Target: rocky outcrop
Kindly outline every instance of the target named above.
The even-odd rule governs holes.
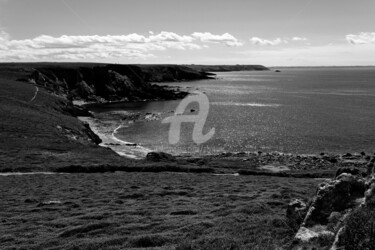
[[[173,90],[160,86],[151,84],[151,82],[177,81],[188,80],[209,79],[208,73],[198,72],[189,68],[181,66],[160,66],[156,65],[152,66],[120,65],[71,65],[57,64],[59,65],[47,66],[41,65],[34,67],[29,77],[28,81],[43,87],[53,93],[73,100],[77,99],[96,102],[115,101],[131,101],[163,99],[176,99],[184,97],[187,93]]]
[[[293,230],[297,230],[304,219],[306,215],[308,208],[308,207],[305,202],[297,199],[289,203],[287,209],[286,215],[288,224]]]
[[[375,244],[372,245],[368,242],[375,242],[375,210],[375,176],[363,174],[359,169],[349,168],[342,168],[337,171],[336,177],[319,185],[317,192],[310,205],[303,220],[299,216],[305,212],[305,204],[300,201],[294,201],[289,204],[287,212],[288,221],[293,225],[300,223],[300,227],[298,229],[293,242],[291,248],[296,250],[309,249],[374,249]]]
[[[156,162],[160,162],[162,161],[167,162],[176,161],[175,157],[170,154],[162,152],[151,152],[146,155],[146,159],[147,161]]]
[[[153,82],[176,81],[206,79],[210,79],[209,75],[203,72],[199,72],[186,67],[174,65],[170,66],[166,65],[144,65],[140,66],[134,65],[122,65],[84,64],[59,64],[53,65],[47,64],[29,65],[33,67],[27,81],[28,81],[43,87],[53,93],[61,96],[65,96],[71,99],[81,99],[94,102],[115,101],[137,101],[147,99],[153,100],[158,99],[176,99],[184,97],[187,93],[180,92],[164,87],[150,84]]]

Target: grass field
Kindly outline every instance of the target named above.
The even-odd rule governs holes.
[[[143,249],[275,249],[287,246],[294,233],[286,224],[285,212],[286,206],[291,199],[300,198],[307,200],[314,195],[316,186],[322,180],[316,179],[301,179],[260,176],[217,176],[210,174],[164,173],[132,173],[116,172],[100,174],[68,174],[21,176],[0,176],[1,207],[0,212],[0,249]]]

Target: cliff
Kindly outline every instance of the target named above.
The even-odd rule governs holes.
[[[60,96],[64,96],[71,100],[82,100],[94,102],[117,101],[159,100],[178,99],[184,97],[187,93],[181,92],[157,85],[151,83],[211,79],[214,74],[206,72],[225,71],[270,70],[262,65],[150,65],[130,65],[108,64],[86,63],[23,63],[15,64],[9,63],[0,65],[0,74],[3,75],[13,76],[12,80],[26,81],[42,87],[50,92]]]
[[[57,65],[37,65],[29,69],[30,73],[27,77],[21,80],[31,82],[42,87],[55,94],[65,96],[69,99],[73,100],[78,99],[97,102],[112,101],[133,101],[163,99],[176,99],[184,97],[187,93],[177,91],[156,85],[150,83],[153,82],[180,81],[206,79],[210,79],[209,75],[203,72],[196,71],[187,67],[172,65],[148,65],[143,66],[137,65],[115,65],[111,64],[105,65],[94,65],[96,64],[78,65],[59,64]]]

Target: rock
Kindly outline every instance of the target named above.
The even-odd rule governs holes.
[[[333,211],[340,212],[353,207],[356,203],[356,199],[364,197],[365,187],[365,183],[363,179],[359,177],[346,173],[342,173],[334,179],[321,184],[318,188],[317,194],[313,201],[311,205],[304,221],[303,225],[307,227],[313,226],[318,224],[322,225],[326,225],[328,223],[328,219]]]
[[[297,230],[303,221],[307,212],[308,207],[307,206],[304,202],[298,199],[296,199],[289,203],[287,208],[286,215],[288,225],[294,229],[295,230]]]
[[[338,161],[335,157],[331,156],[328,156],[326,155],[322,157],[323,160],[328,161],[332,163],[337,163]]]
[[[366,166],[367,171],[367,175],[371,175],[374,171],[374,163],[373,162],[369,162]]]
[[[369,182],[365,184],[370,187],[369,188],[366,192],[365,195],[365,202],[366,206],[370,207],[371,208],[375,208],[375,177],[372,177],[372,179],[368,181]]]
[[[341,175],[341,174],[346,173],[353,175],[359,175],[361,173],[359,169],[358,168],[350,167],[343,167],[338,169],[337,170],[335,176],[335,178]]]
[[[360,208],[364,204],[372,204],[373,200],[375,205],[375,178],[372,178],[373,182],[365,180],[360,174],[361,170],[354,168],[341,168],[337,170],[335,178],[327,181],[319,185],[317,192],[295,237],[293,242],[292,249],[330,249],[339,249],[338,247],[342,242],[340,236],[345,230],[345,222],[352,211],[356,208]],[[373,186],[374,191],[370,188],[366,193],[366,203],[364,201],[365,189]],[[292,210],[288,212],[292,215]],[[292,209],[288,207],[289,211]]]
[[[337,225],[340,221],[340,220],[343,216],[343,214],[339,212],[334,211],[334,212],[331,213],[328,219],[329,224],[333,225]]]
[[[233,156],[233,153],[229,152],[224,152],[220,154],[220,156],[225,157],[229,157]]]
[[[367,154],[365,152],[361,152],[360,154],[361,156],[365,156]]]
[[[99,136],[92,131],[88,123],[84,123],[84,128],[85,126],[84,132],[91,141],[97,144],[100,144],[102,141]]]
[[[144,118],[144,119],[148,121],[159,120],[160,118],[160,114],[148,113],[147,112]]]
[[[324,249],[334,240],[335,236],[333,232],[326,230],[326,228],[322,226],[318,226],[311,228],[301,227],[298,231],[294,239],[292,247],[293,250],[307,250]]]
[[[243,157],[247,155],[246,152],[239,152],[234,155],[238,157]]]
[[[146,160],[149,161],[155,162],[166,161],[174,161],[176,160],[175,157],[170,154],[162,152],[151,152],[146,155]]]
[[[345,227],[341,227],[336,234],[335,239],[330,250],[335,250],[344,249],[341,247],[342,243],[343,240],[342,240],[345,229]]]

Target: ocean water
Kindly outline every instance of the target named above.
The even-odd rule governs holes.
[[[303,153],[311,154],[323,152],[334,153],[359,152],[364,151],[371,154],[375,152],[375,67],[346,67],[344,68],[282,68],[280,73],[270,71],[226,72],[216,74],[218,79],[178,83],[167,83],[163,85],[181,86],[191,91],[198,90],[205,93],[209,99],[209,112],[203,133],[215,127],[215,135],[207,142],[198,146],[192,139],[193,123],[186,123],[182,124],[180,142],[174,146],[168,143],[169,124],[163,124],[160,120],[171,115],[181,101],[171,101],[123,104],[95,110],[100,113],[111,110],[128,110],[145,113],[150,112],[159,114],[161,119],[151,121],[139,121],[132,124],[125,124],[116,133],[116,137],[127,142],[134,142],[152,150],[160,150],[175,154],[187,153],[194,154],[207,154],[223,152],[260,151],[266,152]],[[192,103],[185,114],[196,115],[200,108],[197,103]],[[197,110],[191,113],[190,109]]]

